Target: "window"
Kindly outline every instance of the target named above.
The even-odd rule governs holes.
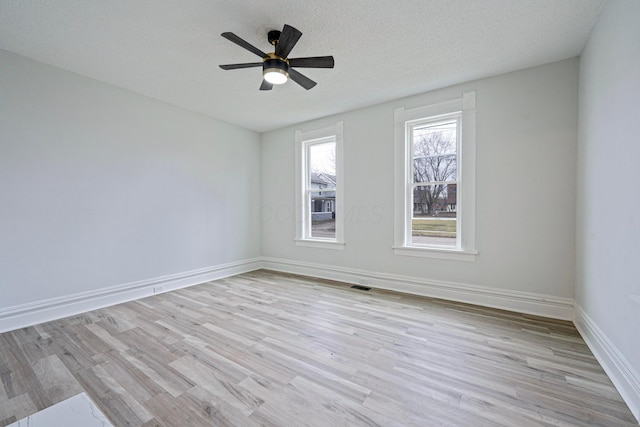
[[[297,179],[296,183],[297,219],[296,241],[299,246],[308,246],[335,249],[343,249],[342,186],[342,121],[328,128],[305,132],[297,131],[296,136]]]
[[[474,261],[476,253],[475,242],[475,92],[468,92],[458,99],[429,106],[407,110],[400,108],[395,111],[395,239],[394,250],[396,254]]]

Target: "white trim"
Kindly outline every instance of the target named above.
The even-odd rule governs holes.
[[[123,284],[75,294],[38,301],[11,307],[0,309],[0,333],[70,316],[145,297],[158,293],[178,289],[260,269],[261,265],[261,258],[254,258],[185,272]],[[162,290],[158,291],[159,286]]]
[[[295,239],[296,246],[307,247],[321,248],[326,249],[343,250],[345,245],[346,244],[342,242],[338,242],[330,240],[323,240],[301,239]]]
[[[295,200],[296,204],[295,215],[295,224],[296,228],[295,237],[296,245],[310,247],[334,249],[340,249],[344,244],[344,187],[343,133],[344,121],[338,121],[335,125],[319,129],[307,131],[296,130],[295,135]],[[305,143],[324,139],[330,137],[334,138],[336,146],[336,185],[335,189],[336,197],[335,207],[336,219],[335,224],[336,230],[335,239],[324,241],[316,240],[307,236],[309,224],[307,224],[310,206],[306,203],[306,181],[308,174],[306,163],[306,148]],[[304,245],[300,242],[309,242]],[[329,245],[326,243],[334,243]]]
[[[344,137],[343,135],[344,121],[338,121],[335,126],[336,150],[336,204],[335,208],[336,216],[336,221],[335,225],[336,229],[336,243],[344,246],[344,191],[345,187],[344,178],[344,166],[343,147]]]
[[[565,320],[572,320],[574,316],[573,299],[549,295],[498,289],[469,284],[442,281],[415,277],[362,270],[326,265],[264,257],[263,262],[263,268],[270,270],[309,276],[384,289],[418,295],[468,303],[483,306]]]
[[[464,94],[463,97],[428,105],[407,109],[401,108],[404,112],[404,117],[403,121],[410,121],[432,116],[436,116],[446,114],[466,108],[468,104],[463,103]],[[474,92],[466,92],[469,93],[476,93]]]
[[[464,219],[461,222],[462,250],[476,252],[476,234],[475,230],[476,214],[476,93],[473,91],[464,93],[462,99],[463,108],[462,115],[462,141],[463,147],[459,153],[462,166],[459,173],[464,175],[464,183],[461,188],[457,189],[462,211],[461,214]]]
[[[399,108],[394,111],[394,243],[393,247],[405,247],[406,233],[406,204],[405,177],[406,171],[405,140],[405,108]]]
[[[475,91],[465,92],[460,98],[411,109],[397,108],[394,113],[394,255],[416,256],[472,262],[476,260],[477,255],[475,233],[476,199],[476,95]],[[457,153],[459,165],[457,179],[458,183],[457,190],[459,215],[458,222],[458,248],[441,248],[437,246],[423,247],[410,245],[409,225],[412,215],[408,201],[411,196],[407,181],[412,179],[408,175],[411,168],[411,161],[407,151],[411,145],[407,131],[408,123],[422,119],[435,119],[440,116],[456,113],[461,112],[460,136],[462,140]]]
[[[614,385],[638,422],[640,423],[640,374],[635,370],[631,364],[609,339],[606,335],[589,316],[580,305],[575,304],[575,316],[574,323],[579,332]]]
[[[395,256],[396,255],[410,256],[419,257],[452,260],[468,262],[475,262],[476,260],[477,251],[460,250],[453,248],[442,248],[428,247],[422,248],[413,246],[411,247],[393,247]]]
[[[144,280],[61,297],[38,301],[22,305],[0,309],[0,333],[105,307],[153,295],[155,287],[162,286],[165,292],[256,270],[261,268],[358,284],[366,284],[373,287],[424,296],[439,298],[548,317],[569,320],[574,319],[572,299],[540,294],[503,290],[462,283],[440,281],[422,278],[310,263],[265,257],[250,259],[182,273]]]

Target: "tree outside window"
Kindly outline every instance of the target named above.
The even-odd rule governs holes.
[[[458,130],[459,118],[455,116],[444,120],[420,122],[411,126],[412,156],[412,181],[411,185],[412,203],[411,243],[421,245],[432,245],[457,246],[457,210]]]

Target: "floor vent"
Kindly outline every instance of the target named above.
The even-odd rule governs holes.
[[[372,289],[369,287],[358,285],[354,285],[350,287],[358,290],[368,291]]]

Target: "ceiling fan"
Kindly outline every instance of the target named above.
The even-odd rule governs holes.
[[[223,32],[221,36],[263,58],[261,62],[219,65],[223,70],[230,70],[263,66],[263,81],[259,90],[271,90],[274,84],[283,84],[290,78],[308,91],[317,83],[292,68],[334,68],[334,56],[307,57],[301,58],[288,58],[289,54],[302,35],[300,31],[293,27],[285,24],[282,31],[274,30],[269,31],[267,36],[269,43],[275,46],[275,51],[267,54],[231,32]]]

